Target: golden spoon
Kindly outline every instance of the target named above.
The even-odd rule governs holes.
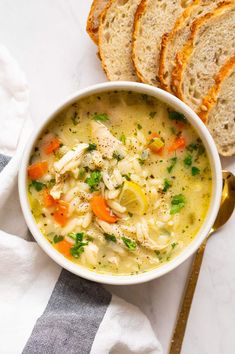
[[[196,287],[199,274],[208,238],[216,231],[226,223],[231,216],[234,210],[235,204],[235,177],[232,173],[227,171],[223,171],[223,188],[220,209],[214,224],[209,233],[207,238],[204,241],[196,253],[195,257],[192,264],[191,269],[190,275],[188,281],[186,285],[183,299],[179,314],[177,320],[170,347],[169,354],[180,354],[184,337],[185,332],[187,323],[193,298]]]

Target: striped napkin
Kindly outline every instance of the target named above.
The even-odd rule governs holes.
[[[148,320],[142,312],[136,307],[111,294],[100,285],[80,278],[62,269],[45,254],[34,241],[28,230],[23,218],[19,203],[17,187],[17,173],[24,146],[32,129],[28,112],[29,90],[24,76],[17,64],[4,47],[0,46],[0,120],[1,124],[0,137],[0,344],[0,353],[5,354],[64,354],[83,354],[90,353],[94,354],[119,353],[157,354],[162,353],[161,346],[156,338]]]

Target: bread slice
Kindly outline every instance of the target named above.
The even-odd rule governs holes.
[[[141,0],[111,0],[102,15],[99,30],[99,52],[103,68],[109,80],[113,81],[117,80],[138,81],[133,65],[131,57],[132,37],[134,18],[135,12]]]
[[[96,44],[98,44],[98,31],[100,19],[101,14],[107,5],[109,1],[110,0],[93,0],[90,11],[88,16],[86,30],[90,37],[94,42]]]
[[[202,99],[214,84],[214,78],[224,64],[235,52],[235,1],[231,2],[224,2],[217,7],[213,12],[209,13],[195,21],[192,25],[190,38],[185,45],[182,51],[176,55],[177,64],[172,73],[172,77],[173,87],[177,96],[193,109],[197,111],[202,102]]]
[[[192,5],[185,9],[184,11],[175,23],[173,30],[169,33],[165,33],[162,38],[161,50],[160,55],[159,76],[162,88],[172,93],[171,84],[171,78],[173,69],[176,65],[175,59],[177,52],[180,52],[188,39],[189,39],[191,31],[190,30],[193,21],[209,12],[215,9],[222,0],[195,0]]]
[[[158,74],[162,34],[171,31],[177,18],[188,4],[190,4],[190,0],[185,1],[177,0],[161,0],[163,1],[155,0],[142,0],[137,10],[135,17],[133,37],[133,45],[132,56],[135,68],[138,76],[142,82],[157,86],[160,86],[160,82]]]
[[[216,143],[219,153],[224,156],[230,156],[235,154],[235,82],[235,56],[233,56],[225,63],[216,77],[214,85],[211,88],[208,94],[204,97],[201,107],[200,105],[199,115],[207,125]]]

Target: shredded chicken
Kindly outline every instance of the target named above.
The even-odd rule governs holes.
[[[72,149],[67,152],[61,159],[54,163],[54,168],[57,174],[63,174],[67,172],[68,171],[70,171],[79,166],[82,160],[82,157],[89,145],[85,143],[81,143],[83,144],[79,144]]]
[[[104,124],[94,121],[91,122],[92,135],[96,142],[99,150],[105,158],[112,159],[115,151],[117,153],[124,157],[126,154],[126,150],[123,144],[111,134],[109,130]]]

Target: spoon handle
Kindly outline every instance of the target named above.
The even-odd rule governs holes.
[[[206,245],[207,239],[205,240],[197,251],[191,267],[190,275],[186,284],[184,294],[179,313],[178,314],[176,325],[173,334],[170,347],[169,354],[180,354],[188,319],[193,298],[195,292],[196,286],[200,271],[201,266]]]

